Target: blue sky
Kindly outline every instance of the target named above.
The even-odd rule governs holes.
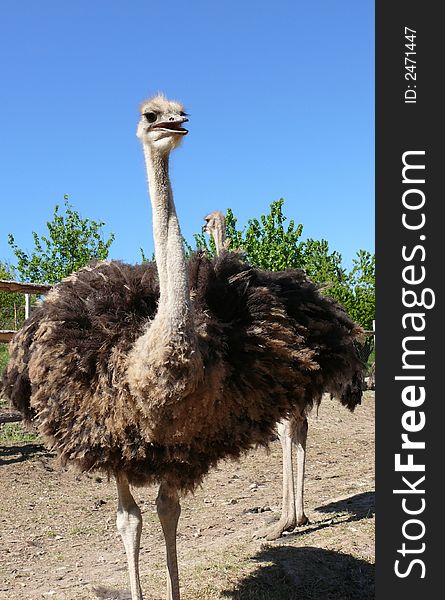
[[[6,238],[11,231],[22,248],[33,250],[31,230],[42,234],[56,204],[63,204],[64,193],[82,216],[106,221],[105,232],[116,233],[110,256],[132,262],[140,261],[140,246],[152,254],[151,218],[142,153],[135,131],[140,101],[158,90],[184,103],[190,115],[189,133],[181,148],[172,155],[172,177],[176,205],[186,239],[201,228],[203,216],[212,210],[231,207],[241,223],[268,210],[271,201],[284,196],[286,215],[304,224],[304,237],[324,238],[342,254],[348,267],[359,247],[374,251],[374,5],[370,0],[349,0],[205,1],[78,0],[71,2],[56,0],[0,0],[0,203],[0,259],[14,259]]]

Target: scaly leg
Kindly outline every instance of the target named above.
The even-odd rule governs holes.
[[[284,531],[292,531],[295,527],[309,523],[304,511],[304,502],[303,498],[304,490],[305,456],[308,425],[306,417],[299,415],[277,423],[277,432],[282,446],[283,464],[283,485],[282,512],[279,521],[257,533],[255,537],[264,537],[268,540],[275,540],[282,536]],[[295,447],[297,458],[297,470],[296,475],[297,483],[295,495],[293,464],[293,451]]]
[[[118,495],[118,505],[116,523],[124,545],[127,557],[131,595],[132,600],[143,600],[139,576],[139,552],[142,527],[142,519],[141,512],[130,491],[127,477],[121,473],[116,476]]]
[[[176,544],[176,540],[177,526],[181,510],[180,506],[178,493],[175,488],[163,482],[160,486],[158,495],[156,500],[157,510],[163,531],[166,545],[167,565],[167,600],[180,600],[179,583]]]
[[[308,428],[308,422],[306,417],[302,418],[300,417],[293,422],[292,441],[296,450],[297,465],[296,482],[296,526],[306,525],[309,521],[304,512],[304,482],[305,470],[306,444]]]
[[[278,539],[282,535],[284,531],[292,531],[296,525],[295,500],[294,479],[292,463],[292,438],[291,431],[292,423],[290,419],[280,421],[277,425],[277,432],[282,447],[283,467],[283,486],[282,513],[279,521],[262,529],[256,533],[255,537],[264,537],[268,540]]]

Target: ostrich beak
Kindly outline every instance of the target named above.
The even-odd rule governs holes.
[[[189,131],[181,126],[184,122],[188,122],[187,118],[183,117],[183,118],[173,121],[166,121],[158,123],[152,126],[152,129],[159,129],[173,133],[187,135]]]

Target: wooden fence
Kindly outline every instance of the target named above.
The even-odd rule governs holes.
[[[31,304],[31,294],[44,295],[51,289],[52,285],[44,284],[27,283],[5,280],[0,280],[0,292],[22,293],[25,294],[25,320],[30,316]],[[2,330],[0,332],[0,342],[9,342],[17,331],[13,330]]]

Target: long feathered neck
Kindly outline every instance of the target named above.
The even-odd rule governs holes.
[[[160,153],[144,145],[144,149],[152,208],[154,241],[160,288],[160,294],[157,312],[153,320],[147,323],[141,335],[135,342],[128,356],[127,380],[133,396],[141,401],[140,408],[151,420],[155,406],[161,407],[166,403],[179,401],[195,388],[203,373],[202,360],[199,352],[191,307],[188,277],[188,271],[180,228],[173,200],[173,196],[168,173],[168,155]]]
[[[164,324],[168,321],[171,331],[185,326],[191,320],[190,296],[185,255],[181,231],[173,199],[173,195],[169,177],[169,153],[161,153],[144,144],[144,150],[152,209],[153,229],[155,253],[160,285],[160,297],[158,311],[158,319],[162,316]]]
[[[214,227],[211,233],[214,240],[217,255],[220,255],[226,248],[226,230],[225,221],[223,217],[216,219]]]

